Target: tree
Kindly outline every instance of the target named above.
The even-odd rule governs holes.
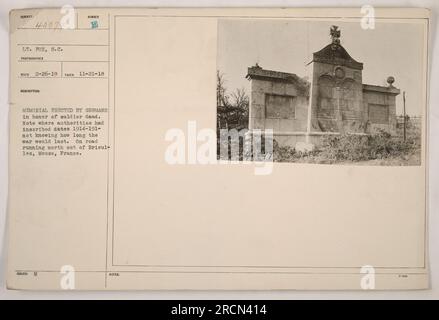
[[[240,129],[248,127],[249,102],[249,98],[244,89],[245,88],[237,89],[229,95],[225,86],[226,81],[224,75],[217,69],[217,129],[229,129],[236,128]]]
[[[228,101],[228,97],[226,94],[225,81],[224,76],[218,69],[217,71],[217,106],[225,107],[229,104]]]
[[[238,121],[240,126],[248,127],[249,103],[249,98],[247,94],[246,93],[244,88],[240,88],[242,89],[236,89],[236,91],[232,93],[233,104],[237,109],[238,117]]]

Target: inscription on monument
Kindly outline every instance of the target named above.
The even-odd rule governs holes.
[[[369,118],[372,123],[381,124],[388,124],[389,120],[389,110],[388,106],[384,105],[374,104],[369,104]]]
[[[266,94],[265,106],[266,106],[266,118],[285,119],[294,119],[295,117],[294,96],[279,95],[271,94]]]

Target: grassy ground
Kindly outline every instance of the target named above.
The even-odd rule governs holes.
[[[368,165],[403,166],[421,165],[421,133],[420,126],[413,124],[407,128],[407,140],[403,139],[402,129],[399,129],[396,136],[392,136],[383,131],[376,134],[366,136],[348,135],[322,137],[322,141],[314,151],[306,153],[295,152],[294,148],[286,147],[280,147],[275,141],[273,151],[273,160],[277,162],[313,163],[328,164],[345,164]]]

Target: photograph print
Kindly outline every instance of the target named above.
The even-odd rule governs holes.
[[[311,21],[288,19],[221,19],[218,23],[217,91],[217,142],[219,159],[232,158],[242,160],[257,160],[269,158],[276,162],[402,166],[422,165],[423,118],[425,110],[424,93],[425,77],[423,71],[424,55],[423,46],[424,25],[417,23],[397,23],[377,21],[373,29],[364,29],[360,22],[332,21]]]

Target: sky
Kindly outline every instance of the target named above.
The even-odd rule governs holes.
[[[408,23],[376,21],[375,29],[363,30],[359,22],[334,21],[308,21],[279,19],[275,20],[267,19],[221,19],[218,25],[218,68],[225,78],[227,90],[231,92],[238,88],[245,88],[246,92],[250,93],[250,83],[245,77],[247,73],[247,68],[257,63],[265,69],[294,73],[301,77],[306,76],[308,72],[306,66],[312,59],[312,53],[318,51],[331,42],[329,32],[331,25],[337,25],[341,31],[341,43],[354,60],[364,63],[363,76],[363,84],[386,85],[387,76],[395,77],[394,86],[401,89],[401,94],[397,97],[396,104],[397,114],[402,114],[403,106],[402,92],[406,90],[406,106],[407,114],[414,116],[422,115],[422,85],[425,81],[422,70],[423,62],[423,25],[415,21]]]

